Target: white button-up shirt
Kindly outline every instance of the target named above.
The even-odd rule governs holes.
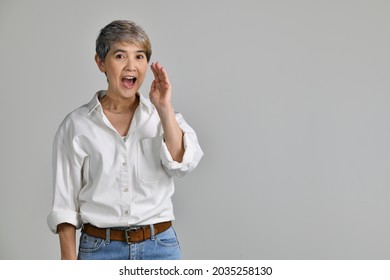
[[[58,223],[70,223],[79,229],[83,223],[90,223],[98,227],[110,227],[153,224],[160,222],[174,220],[173,208],[171,198],[174,192],[173,176],[184,176],[196,167],[203,155],[194,130],[186,123],[181,114],[176,114],[177,121],[184,134],[184,144],[185,152],[181,164],[173,160],[163,140],[163,131],[160,119],[156,109],[149,100],[140,95],[140,102],[134,114],[128,134],[124,139],[119,135],[104,114],[98,97],[104,95],[106,91],[99,91],[89,103],[77,109],[69,114],[60,125],[53,142],[53,176],[54,186],[52,210],[47,219],[48,225],[52,232],[56,233]]]

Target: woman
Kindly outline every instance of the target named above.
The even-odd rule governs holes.
[[[180,259],[180,247],[172,223],[174,217],[171,197],[174,192],[173,176],[184,176],[196,167],[203,155],[194,130],[186,123],[181,114],[176,114],[171,102],[172,90],[166,71],[159,62],[150,64],[154,77],[148,99],[139,94],[139,90],[145,78],[152,51],[150,41],[144,30],[132,21],[114,21],[102,29],[96,41],[96,63],[101,72],[105,73],[108,83],[107,90],[99,91],[88,104],[82,106],[69,114],[60,125],[55,137],[53,147],[53,173],[54,185],[53,208],[48,217],[48,224],[52,232],[60,234],[61,259]],[[76,256],[76,231],[82,227],[78,256]]]

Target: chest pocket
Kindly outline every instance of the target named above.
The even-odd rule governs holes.
[[[159,137],[141,139],[138,146],[138,176],[140,180],[145,182],[158,181],[168,176],[164,169],[162,165],[160,156],[162,144],[162,136],[157,136]]]

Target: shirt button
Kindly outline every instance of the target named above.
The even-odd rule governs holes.
[[[124,192],[128,192],[128,188],[124,188],[123,191]]]
[[[124,216],[125,214],[127,216],[129,213],[128,209],[127,211],[126,209],[124,212]]]
[[[122,167],[125,167],[123,168],[127,167],[127,163],[125,162],[123,162],[122,165]]]

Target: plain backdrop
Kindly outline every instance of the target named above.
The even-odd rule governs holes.
[[[51,148],[54,133],[66,114],[90,100],[96,91],[107,88],[105,77],[97,68],[94,61],[95,40],[101,28],[115,19],[131,19],[143,26],[151,38],[153,49],[152,61],[160,61],[166,68],[174,88],[174,106],[196,130],[205,155],[198,168],[189,176],[177,180],[174,200],[176,217],[175,226],[181,242],[184,259],[390,259],[390,253],[390,54],[390,1],[315,0],[165,1],[55,1],[0,0],[0,122],[1,126],[0,253],[0,259],[59,259],[59,237],[51,233],[46,223],[52,199]],[[147,97],[151,79],[150,71],[141,92]]]

